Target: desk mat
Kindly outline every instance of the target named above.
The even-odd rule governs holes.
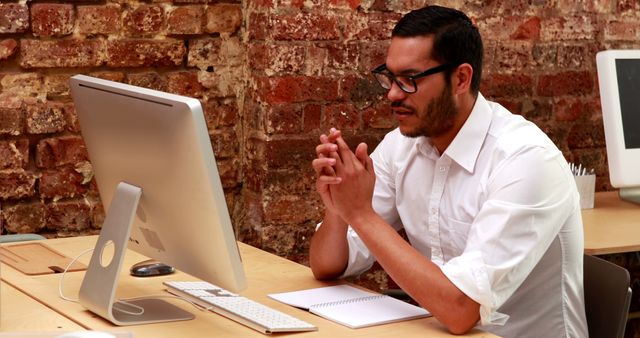
[[[9,245],[3,245],[0,249],[0,261],[28,275],[38,275],[58,273],[63,272],[65,267],[73,260],[43,243],[39,242],[28,243]],[[75,261],[68,271],[81,271],[87,269],[86,265]]]

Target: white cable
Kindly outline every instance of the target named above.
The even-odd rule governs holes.
[[[64,294],[63,285],[63,281],[66,274],[69,268],[82,256],[89,252],[93,251],[94,249],[95,248],[91,248],[85,250],[75,257],[66,267],[62,273],[60,277],[59,284],[59,296],[64,300],[73,302],[77,302],[80,300],[67,297]]]
[[[200,311],[209,311],[214,307],[204,307],[188,299],[177,296],[160,294],[153,295],[143,296],[117,300],[114,304],[113,309],[120,312],[131,315],[140,315],[144,314],[144,308],[135,304],[127,302],[142,299],[148,299],[167,298],[178,299],[189,303]],[[63,287],[65,275],[72,265],[82,256],[94,250],[94,247],[83,251],[74,258],[72,260],[65,268],[60,277],[59,284],[59,296],[64,300],[78,303],[79,299],[70,298],[64,295],[64,291]],[[117,304],[121,304],[135,308],[139,310],[139,312],[132,312],[116,306]]]

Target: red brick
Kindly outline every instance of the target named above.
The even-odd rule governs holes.
[[[266,44],[260,43],[256,43],[249,46],[248,54],[249,64],[252,69],[262,71],[269,75],[282,74],[290,74],[301,73],[305,68],[306,53],[305,51],[306,47],[302,45],[278,45],[276,49],[271,43]]]
[[[75,13],[73,5],[67,4],[36,3],[31,6],[31,26],[34,36],[64,36],[72,33],[75,22]]]
[[[587,40],[594,39],[600,29],[597,23],[597,19],[592,16],[586,15],[581,16],[573,16],[555,17],[543,20],[541,27],[541,39],[545,41],[559,41],[574,40]]]
[[[67,131],[75,133],[79,133],[81,131],[79,122],[77,114],[73,102],[68,102],[63,104],[66,123],[67,127]]]
[[[149,5],[143,4],[136,8],[129,10],[125,10],[123,20],[125,30],[129,36],[138,37],[143,37],[152,36],[158,33],[163,29],[164,21],[164,10],[159,5]]]
[[[347,100],[356,102],[385,100],[387,91],[382,88],[372,76],[370,76],[363,78],[359,75],[353,75],[349,76],[345,76],[340,79],[339,86],[340,100]]]
[[[240,183],[241,174],[240,173],[241,166],[238,159],[222,159],[220,160],[216,160],[217,167],[223,188],[227,189],[237,187]]]
[[[9,59],[10,57],[14,55],[17,49],[17,42],[13,39],[5,39],[0,41],[0,61],[3,60]]]
[[[637,13],[640,9],[640,5],[637,1],[633,0],[618,0],[620,1],[616,1],[615,8],[617,13],[623,13],[627,12],[632,13]]]
[[[204,91],[203,86],[199,83],[198,78],[198,73],[194,71],[184,71],[180,72],[174,72],[166,74],[166,86],[165,90],[171,93],[196,98],[202,98]]]
[[[331,78],[325,77],[297,76],[285,76],[281,77],[274,77],[270,78],[260,77],[257,79],[259,96],[267,102],[272,104],[277,103],[300,102],[326,100],[332,100],[338,97],[338,84],[336,80]]]
[[[490,99],[498,103],[504,107],[510,112],[514,114],[521,115],[523,114],[523,105],[522,100],[513,99],[501,97],[497,98],[490,97]]]
[[[27,4],[9,3],[0,3],[0,34],[9,33],[21,33],[26,32],[29,28],[29,9]]]
[[[167,33],[172,34],[201,34],[203,30],[203,20],[204,6],[200,5],[187,5],[172,8],[167,14]]]
[[[495,68],[499,70],[506,69],[517,70],[521,70],[530,66],[531,66],[532,43],[528,41],[514,41],[509,44],[498,44],[495,48],[495,54],[493,59],[488,61],[492,62]]]
[[[571,44],[564,44],[558,47],[557,64],[558,68],[566,71],[569,70],[592,70],[594,66],[595,55],[600,50],[601,46],[599,42],[595,42],[591,43],[583,43],[575,45]]]
[[[209,99],[203,106],[205,118],[207,123],[208,129],[211,130],[218,129],[222,127],[231,127],[239,123],[239,110],[236,100],[231,100],[228,102],[221,102],[217,100]]]
[[[512,39],[519,40],[538,40],[540,37],[541,21],[539,17],[530,18],[521,24],[517,29],[511,36]]]
[[[22,39],[20,42],[20,66],[24,68],[65,68],[88,67],[96,67],[103,64],[103,58],[104,42],[101,40],[44,40]]]
[[[344,132],[355,131],[361,129],[361,120],[359,111],[353,104],[345,103],[336,104],[326,105],[324,108],[324,120],[322,124],[326,130],[334,126]]]
[[[8,74],[1,79],[0,82],[4,94],[10,94],[14,97],[23,99],[29,102],[35,101],[35,97],[43,98],[46,94],[44,90],[43,79],[42,75],[38,73],[26,72],[21,73],[16,73]]]
[[[352,43],[349,44],[340,43],[331,45],[327,46],[328,53],[328,57],[327,66],[333,69],[344,70],[349,70],[353,69],[353,66],[357,64],[358,58],[360,54],[359,45]]]
[[[607,40],[633,40],[637,39],[638,35],[637,31],[638,23],[637,21],[619,21],[615,20],[617,21],[607,22],[604,26],[604,38]]]
[[[68,200],[66,201],[53,202],[46,205],[45,212],[46,227],[51,230],[68,230],[75,231],[93,228],[92,219],[93,218],[91,205],[83,200]]]
[[[358,49],[359,49],[360,53],[359,58],[359,62],[357,65],[357,71],[364,74],[369,74],[370,71],[381,64],[385,63],[387,50],[388,48],[388,43],[380,41],[381,42],[369,42],[361,43]]]
[[[317,138],[300,138],[287,135],[285,137],[272,139],[265,142],[265,153],[269,155],[262,159],[270,170],[275,169],[307,168],[315,157],[315,148],[317,144]]]
[[[26,113],[26,132],[30,134],[40,134],[60,132],[66,129],[66,121],[64,111],[62,104],[49,102],[47,103],[38,103],[26,105],[25,109]]]
[[[277,104],[265,108],[266,110],[265,128],[268,135],[275,134],[295,134],[301,132],[302,128],[302,113],[300,105],[288,104]]]
[[[107,41],[107,65],[111,67],[149,67],[172,66],[178,66],[182,64],[184,56],[186,52],[183,41],[173,39],[153,40],[134,39],[132,40],[119,40]]]
[[[152,89],[162,91],[164,91],[166,86],[165,79],[161,75],[156,72],[144,72],[142,73],[131,73],[127,74],[127,78],[126,82],[132,85]]]
[[[215,130],[210,132],[210,137],[214,154],[217,160],[218,159],[230,158],[238,155],[238,152],[240,148],[240,143],[238,138],[238,134],[233,130],[225,129],[227,130]]]
[[[236,37],[228,38],[209,38],[189,40],[188,67],[196,67],[201,70],[205,70],[208,72],[215,72],[220,68],[241,67],[246,54],[243,43]]]
[[[240,91],[240,84],[245,83],[245,75],[241,67],[221,67],[212,72],[199,72],[199,80],[203,87],[206,88],[206,95],[209,99],[214,98],[228,98],[237,96]]]
[[[35,195],[35,186],[38,175],[32,172],[21,170],[4,170],[0,172],[0,199],[18,199],[27,197],[31,197]]]
[[[0,141],[0,170],[11,169],[26,169],[29,161],[29,139],[19,139],[17,140],[12,140]]]
[[[81,196],[87,191],[88,184],[83,184],[85,177],[80,173],[69,167],[64,167],[53,170],[46,170],[41,173],[39,188],[40,196],[42,198],[51,198],[55,200],[62,198],[69,198]]]
[[[10,233],[37,233],[45,227],[45,207],[43,203],[39,202],[33,203],[23,203],[6,206],[8,205],[3,206],[2,212],[4,221],[4,228]]]
[[[329,2],[330,8],[339,8],[344,9],[349,8],[354,10],[360,7],[361,3],[361,0],[330,0]]]
[[[247,21],[248,31],[250,40],[267,40],[271,36],[272,30],[272,25],[270,21],[268,16],[262,13],[250,12]]]
[[[24,115],[23,111],[20,107],[16,108],[12,107],[4,107],[0,106],[0,135],[4,134],[15,135],[21,135],[24,131]]]
[[[206,22],[205,25],[205,31],[208,33],[234,33],[239,29],[242,23],[242,10],[240,5],[228,4],[215,4],[207,7],[205,17]]]
[[[364,128],[369,129],[369,128],[389,130],[396,126],[396,121],[393,114],[391,110],[390,104],[387,102],[381,102],[365,109],[362,113],[362,116]]]
[[[391,31],[401,17],[401,14],[390,12],[372,12],[368,13],[357,13],[350,18],[345,22],[346,28],[343,33],[347,39],[366,40],[385,40],[391,38]]]
[[[340,38],[339,22],[340,18],[337,16],[322,15],[314,13],[300,13],[296,14],[276,15],[270,18],[270,22],[268,28],[273,39],[286,41],[293,40],[301,40],[305,41],[314,40],[335,40]]]
[[[126,75],[122,72],[110,71],[94,71],[96,72],[91,72],[88,74],[89,76],[116,82],[124,82],[125,76]]]
[[[481,90],[484,95],[495,97],[505,97],[510,98],[515,97],[530,96],[533,91],[533,80],[530,76],[522,74],[492,74],[485,77],[482,86]]]
[[[587,123],[584,120],[583,123],[576,123],[572,126],[568,136],[567,137],[567,144],[572,149],[596,147],[605,147],[604,128],[601,120],[598,121],[591,121]]]
[[[583,95],[592,94],[594,88],[593,77],[590,72],[573,72],[562,72],[554,74],[540,76],[538,82],[537,91],[538,95],[554,97],[565,95]]]
[[[47,98],[60,97],[69,97],[69,80],[72,74],[51,74],[44,76],[44,89],[47,95]]]
[[[565,99],[560,99],[559,101],[554,103],[553,110],[555,116],[555,120],[560,122],[565,121],[575,121],[582,116],[591,116],[595,110],[593,106],[589,101],[585,102],[581,100]]]
[[[70,164],[75,164],[88,160],[88,155],[84,143],[81,137],[77,136],[63,136],[65,137],[49,138],[43,139],[36,145],[35,162],[37,167],[42,168],[52,168]]]
[[[592,12],[606,14],[610,14],[618,1],[614,0],[602,0],[586,1],[564,0],[559,0],[556,5],[561,14],[567,13],[568,14],[579,12]]]
[[[108,4],[106,5],[77,6],[78,28],[79,33],[91,35],[96,34],[109,34],[116,33],[120,28],[120,17],[121,9],[119,5]]]
[[[303,129],[305,132],[316,131],[321,127],[322,107],[321,105],[313,104],[309,104],[304,106],[303,111]]]
[[[194,39],[189,41],[188,61],[187,64],[190,67],[196,67],[201,70],[213,69],[215,72],[215,67],[219,65],[224,64],[224,60],[221,55],[221,50],[222,42],[220,38],[204,38],[200,39]]]

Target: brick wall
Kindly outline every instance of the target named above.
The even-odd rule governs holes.
[[[3,233],[34,232],[54,237],[98,232],[104,215],[69,92],[68,78],[79,73],[194,97],[202,101],[229,206],[235,210],[242,185],[241,167],[242,127],[240,120],[244,89],[243,71],[245,54],[242,38],[243,9],[240,1],[214,2],[183,0],[142,2],[132,1],[1,1],[0,8],[0,219]]]
[[[612,48],[640,48],[640,3],[629,0],[442,1],[402,0],[253,0],[249,1],[163,0],[133,1],[117,0],[62,1],[3,1],[0,5],[0,209],[3,232],[40,232],[54,237],[95,232],[99,227],[103,214],[69,94],[67,79],[77,72],[199,98],[203,104],[212,141],[239,239],[306,264],[309,238],[323,211],[315,192],[310,164],[318,134],[333,126],[341,128],[353,145],[363,140],[374,146],[394,125],[387,101],[367,71],[383,62],[391,28],[402,13],[432,2],[458,7],[468,13],[481,29],[487,50],[482,93],[530,119],[548,133],[568,159],[596,169],[598,190],[610,190],[595,68],[595,52]],[[387,278],[379,272],[371,272],[360,281],[384,286]]]

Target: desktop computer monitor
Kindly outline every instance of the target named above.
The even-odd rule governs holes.
[[[640,50],[609,50],[599,52],[596,57],[604,128],[610,179],[612,186],[620,189],[620,198],[640,204]]]
[[[149,257],[169,264],[182,271],[231,291],[239,291],[246,287],[246,280],[200,102],[195,99],[76,74],[70,79],[71,92],[103,205],[107,211],[106,217],[80,290],[80,301],[83,306],[118,325],[124,325],[194,318],[191,314],[159,299],[146,299],[117,303],[115,294],[124,255],[127,247]],[[113,250],[104,250],[109,245],[113,245]],[[112,256],[105,255],[109,251],[114,251]]]

